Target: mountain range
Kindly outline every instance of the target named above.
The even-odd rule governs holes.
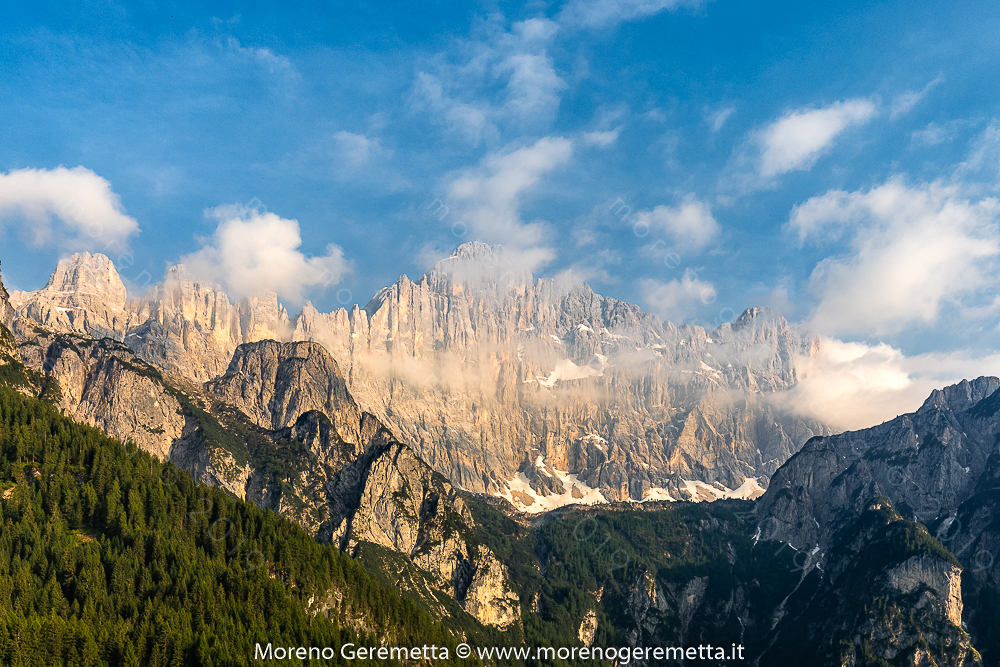
[[[333,544],[465,638],[497,631],[510,642],[589,645],[604,641],[636,646],[741,643],[753,665],[998,665],[1000,650],[991,630],[1000,616],[1000,520],[996,512],[1000,473],[1000,379],[981,378],[935,391],[918,411],[866,430],[842,433],[785,407],[799,367],[823,342],[756,307],[712,331],[664,322],[632,305],[597,295],[586,286],[516,272],[502,247],[466,244],[415,283],[403,276],[364,306],[322,314],[308,304],[292,318],[271,293],[231,301],[218,286],[200,284],[174,266],[164,283],[131,301],[107,257],[83,254],[62,260],[43,290],[0,294],[1,382],[188,472],[197,480],[296,522],[320,542]]]
[[[38,324],[54,331],[115,339],[168,375],[201,384],[225,374],[238,345],[265,340],[320,342],[341,367],[351,395],[430,465],[465,490],[502,495],[520,508],[534,512],[581,500],[702,499],[760,494],[772,473],[810,437],[832,432],[818,420],[788,412],[779,396],[795,385],[797,359],[806,358],[818,342],[762,308],[752,310],[710,332],[696,326],[673,326],[630,304],[595,294],[586,284],[535,278],[517,270],[502,247],[469,242],[414,283],[405,276],[376,294],[366,306],[321,313],[308,303],[291,319],[273,292],[232,300],[220,288],[188,278],[183,266],[175,266],[144,297],[130,300],[112,262],[102,255],[77,254],[61,261],[42,290],[12,293],[11,304],[28,329]],[[172,446],[166,433],[159,449]]]

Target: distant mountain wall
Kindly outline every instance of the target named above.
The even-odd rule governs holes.
[[[113,337],[168,374],[202,382],[224,375],[239,344],[269,339],[321,342],[343,369],[348,389],[362,407],[383,421],[399,439],[460,488],[503,496],[524,510],[535,512],[568,503],[606,500],[695,499],[756,496],[767,486],[770,475],[810,437],[831,433],[822,423],[787,412],[775,398],[796,385],[795,359],[810,352],[812,339],[769,311],[755,308],[711,332],[696,326],[674,326],[627,303],[596,294],[585,284],[571,284],[518,271],[502,247],[469,242],[415,282],[404,276],[378,293],[366,306],[320,314],[310,303],[291,318],[272,292],[231,302],[220,287],[191,280],[180,265],[169,270],[166,280],[140,299],[126,301],[124,287],[108,258],[84,253],[62,260],[43,290],[11,295],[18,317],[58,330]]]

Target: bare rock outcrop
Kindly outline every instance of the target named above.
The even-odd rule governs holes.
[[[99,428],[110,436],[125,442],[130,442],[164,460],[168,458],[173,443],[183,437],[186,422],[177,400],[166,391],[155,370],[136,358],[128,348],[109,338],[99,340],[49,332],[33,332],[34,336],[19,346],[20,360],[28,367],[58,380],[60,398],[55,404],[62,413],[76,420]]]

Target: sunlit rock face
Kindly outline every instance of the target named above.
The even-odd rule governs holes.
[[[768,311],[755,308],[710,332],[699,326],[674,326],[625,302],[595,294],[586,284],[570,279],[535,279],[502,247],[469,242],[414,282],[405,276],[382,290],[365,306],[322,313],[309,304],[291,319],[273,292],[232,303],[220,287],[198,282],[177,266],[146,296],[128,302],[107,257],[79,255],[63,261],[44,290],[19,294],[18,314],[57,329],[114,336],[143,358],[171,374],[203,382],[224,374],[239,344],[263,340],[314,341],[324,345],[342,369],[347,387],[362,409],[374,414],[431,466],[462,488],[504,496],[525,511],[537,512],[567,503],[753,497],[766,488],[770,475],[810,437],[830,432],[820,422],[784,411],[781,396],[796,384],[795,357],[809,354],[811,340]],[[113,297],[87,302],[88,284],[82,277],[90,274]],[[72,318],[57,307],[54,292],[83,313]]]
[[[772,398],[795,384],[794,356],[807,353],[812,339],[800,337],[783,319],[756,308],[713,331],[663,322],[631,304],[597,295],[585,284],[530,277],[502,248],[467,243],[415,283],[404,276],[377,294],[365,307],[323,314],[308,305],[297,318],[294,338],[323,342],[344,369],[353,395],[394,429],[424,459],[464,488],[502,495],[527,511],[541,511],[561,504],[607,500],[688,499],[759,495],[771,473],[810,437],[827,432],[821,424],[785,413]]]
[[[126,305],[126,288],[110,260],[104,255],[84,252],[60,260],[43,289],[32,292],[14,292],[10,299],[19,316],[27,318],[53,329],[102,337],[120,338],[132,321]]]

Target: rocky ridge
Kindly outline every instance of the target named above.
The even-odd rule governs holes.
[[[323,541],[335,540],[343,549],[353,550],[366,541],[395,549],[425,572],[432,588],[453,599],[480,622],[505,629],[519,622],[518,599],[511,592],[504,567],[489,550],[468,538],[475,526],[453,488],[403,445],[373,416],[359,410],[336,363],[320,345],[308,342],[283,343],[267,340],[237,347],[227,373],[204,385],[164,374],[117,340],[58,331],[27,318],[17,318],[8,362],[35,378],[43,378],[56,388],[43,396],[67,415],[191,471],[199,480],[228,489],[237,496],[294,519]],[[412,537],[412,541],[387,542],[377,528]],[[54,307],[44,311],[37,299],[30,302],[42,312],[65,314]],[[49,321],[55,325],[95,321],[84,319]],[[24,381],[24,391],[36,394],[40,391]],[[401,510],[389,515],[383,511],[387,505]]]
[[[306,447],[305,456],[287,461],[293,470],[291,478],[303,481],[318,475],[321,485],[292,483],[293,488],[305,486],[314,490],[298,498],[326,520],[312,527],[314,533],[352,553],[364,542],[386,547],[401,553],[430,576],[437,588],[448,591],[470,614],[482,622],[504,629],[520,621],[518,596],[512,594],[503,565],[471,537],[476,523],[451,485],[402,444],[373,416],[361,410],[347,390],[346,382],[335,361],[321,345],[309,342],[285,343],[267,340],[239,346],[225,375],[205,384],[205,391],[215,399],[238,410],[263,432],[271,432],[273,440],[289,439]],[[249,497],[257,504],[281,510],[282,490],[268,484],[266,469],[258,468],[251,474]],[[319,495],[326,503],[314,502]]]
[[[907,544],[928,545],[921,552],[885,571],[883,584],[904,597],[914,597],[913,606],[959,627],[963,618],[974,642],[988,661],[999,659],[1000,647],[993,631],[1000,609],[1000,562],[995,557],[999,543],[1000,454],[996,448],[1000,438],[1000,378],[983,377],[934,391],[919,410],[872,428],[811,440],[775,474],[767,492],[758,500],[759,539],[780,540],[801,551],[803,568],[823,581],[831,591],[845,588],[843,574],[865,557],[873,539],[858,537],[874,513],[892,512],[914,523],[906,538]]]
[[[503,495],[519,507],[535,512],[568,503],[608,500],[699,499],[760,494],[773,471],[813,435],[830,433],[821,423],[785,412],[774,398],[794,385],[796,357],[809,354],[811,340],[771,313],[755,308],[713,331],[663,322],[630,304],[597,295],[585,285],[535,278],[515,269],[502,247],[467,243],[414,283],[405,276],[381,291],[365,307],[322,314],[309,304],[291,319],[272,293],[231,303],[220,287],[192,281],[179,266],[168,271],[167,279],[144,297],[121,305],[109,260],[99,255],[65,258],[43,291],[17,294],[17,314],[60,330],[106,335],[109,331],[142,358],[169,373],[202,383],[222,375],[239,344],[265,339],[321,342],[343,370],[350,394],[436,470],[464,489]],[[104,294],[100,308],[91,313],[87,295],[77,296],[84,275],[93,275]]]

